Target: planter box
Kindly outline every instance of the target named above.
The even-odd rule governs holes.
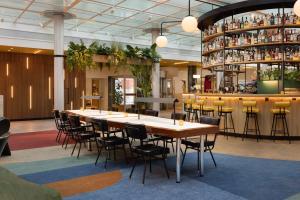
[[[141,64],[152,65],[152,61],[151,60],[135,59],[128,58],[127,60],[127,64],[131,65],[132,64]],[[109,61],[109,56],[105,55],[94,55],[93,58],[94,62],[103,63],[108,63]]]

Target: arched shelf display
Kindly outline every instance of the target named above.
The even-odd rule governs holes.
[[[214,92],[225,92],[264,93],[269,92],[262,89],[260,90],[259,86],[268,81],[277,81],[277,88],[276,93],[281,93],[291,91],[295,89],[300,91],[300,18],[291,12],[296,0],[265,0],[255,1],[249,0],[214,9],[198,18],[198,27],[202,32],[201,38],[202,54],[201,58],[203,70],[209,70],[214,78]],[[255,73],[255,83],[248,91],[248,82],[253,82]],[[295,83],[295,87],[291,89],[291,82]],[[201,88],[205,90],[201,81]],[[244,79],[244,84],[241,83],[241,79]],[[203,79],[205,73],[201,73]],[[219,77],[219,82],[216,77]]]

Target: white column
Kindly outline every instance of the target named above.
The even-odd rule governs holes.
[[[54,21],[54,55],[56,55],[56,57],[54,57],[54,109],[63,110],[64,110],[64,58],[61,56],[64,55],[64,19],[62,15],[55,15],[53,19]]]
[[[158,62],[153,64],[152,73],[152,96],[155,98],[159,98],[160,96],[160,63]],[[159,35],[159,30],[153,30],[152,33],[152,43],[154,44],[156,40],[156,39]],[[160,104],[158,103],[153,103],[153,110],[155,110],[159,111],[160,109]]]

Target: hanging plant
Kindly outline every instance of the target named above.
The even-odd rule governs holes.
[[[81,39],[79,44],[73,43],[75,42],[70,42],[68,47],[69,47],[66,53],[66,60],[67,68],[71,71],[75,69],[84,70],[87,68],[95,68],[96,66],[96,64],[93,59],[93,54],[94,56],[97,45],[97,42],[94,42],[88,47],[85,46],[83,41]]]

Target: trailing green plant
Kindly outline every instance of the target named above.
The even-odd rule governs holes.
[[[147,97],[151,96],[152,87],[152,65],[130,65],[130,70],[134,77],[135,76],[137,80],[137,88],[142,95],[143,97]]]
[[[285,73],[285,80],[290,80],[299,81],[300,79],[300,71],[296,70],[286,70]]]
[[[73,43],[75,42],[70,42],[68,47],[69,47],[66,53],[66,60],[67,68],[71,71],[75,69],[84,70],[87,68],[94,68],[97,66],[93,59],[97,45],[97,42],[93,42],[89,47],[86,47],[83,41],[81,39],[79,44]]]

